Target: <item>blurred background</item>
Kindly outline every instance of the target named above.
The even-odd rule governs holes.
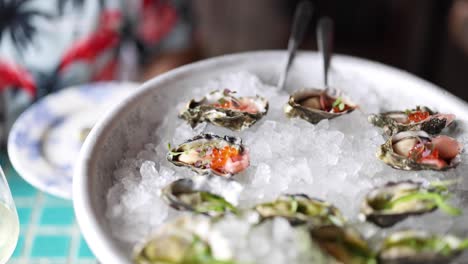
[[[61,0],[49,1],[27,0],[0,0],[0,90],[2,94],[0,101],[0,137],[4,143],[8,129],[16,117],[31,103],[47,94],[74,84],[113,79],[143,81],[180,65],[209,57],[237,52],[266,49],[285,49],[295,7],[298,1],[290,0],[240,0],[234,1],[200,0],[193,1],[183,0]],[[367,58],[388,64],[415,74],[438,85],[468,101],[468,91],[465,87],[468,79],[468,0],[384,0],[380,1],[366,0],[345,1],[331,0],[311,0],[314,4],[314,16],[302,48],[306,50],[316,50],[315,25],[319,16],[328,15],[335,21],[335,52]]]
[[[346,1],[327,1],[313,1],[315,5],[314,19],[310,27],[303,49],[316,50],[315,25],[319,16],[328,15],[335,21],[335,52],[372,59],[409,71],[442,87],[468,101],[467,76],[468,62],[468,0],[421,0],[407,1],[403,0],[379,1],[366,0]],[[252,1],[231,1],[199,0],[192,3],[194,30],[194,43],[201,57],[206,57],[241,51],[263,49],[284,49],[286,45],[295,4],[299,1],[272,1],[268,0]]]

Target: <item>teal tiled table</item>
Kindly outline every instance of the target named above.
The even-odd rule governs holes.
[[[7,264],[93,264],[98,263],[82,237],[77,225],[71,201],[61,199],[49,195],[37,190],[22,179],[12,167],[7,157],[4,153],[0,153],[0,163],[4,171],[16,204],[20,222],[20,235],[17,246],[11,259]]]

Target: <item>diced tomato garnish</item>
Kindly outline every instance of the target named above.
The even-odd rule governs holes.
[[[333,108],[333,112],[336,113],[344,112],[352,108],[348,105],[346,104],[344,104],[344,106],[343,110],[340,110],[338,106],[334,107]]]
[[[445,162],[444,160],[440,159],[439,155],[439,151],[437,149],[433,148],[431,143],[427,143],[429,144],[418,144],[409,151],[408,157],[414,160],[419,163],[432,164],[438,164],[441,162]]]
[[[425,149],[425,146],[422,144],[417,144],[409,151],[408,156],[410,158],[417,161],[421,158],[423,153]]]

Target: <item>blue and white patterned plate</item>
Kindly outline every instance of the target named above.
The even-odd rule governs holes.
[[[139,87],[137,83],[127,83],[107,82],[82,85],[65,89],[57,93],[46,96],[31,106],[17,119],[10,132],[8,143],[8,153],[14,167],[25,180],[42,191],[68,199],[72,199],[72,179],[74,163],[77,159],[82,143],[81,132],[92,127],[103,114]]]

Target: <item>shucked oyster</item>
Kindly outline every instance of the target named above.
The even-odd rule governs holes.
[[[135,248],[134,257],[134,263],[139,264],[190,264],[219,263],[234,263],[230,261],[231,256],[230,252],[222,252],[230,249],[221,247],[223,250],[213,250],[212,243],[217,243],[223,241],[214,241],[210,235],[211,225],[210,219],[205,216],[187,216],[179,218],[162,226],[149,240],[140,245]]]
[[[425,187],[420,183],[409,181],[404,181],[400,182],[390,182],[382,187],[374,189],[366,196],[361,208],[362,215],[369,221],[381,227],[388,227],[393,225],[411,215],[424,214],[439,208],[448,214],[455,215],[461,214],[459,210],[447,204],[445,200],[448,198],[447,189],[445,185],[436,185]]]
[[[349,227],[331,226],[322,226],[322,227],[310,229],[311,237],[323,250],[336,259],[338,263],[347,264],[375,264],[376,262],[374,253],[370,248],[368,244],[357,231]]]
[[[292,94],[289,99],[288,103],[284,106],[284,111],[289,118],[295,117],[299,117],[311,123],[315,124],[324,119],[331,119],[353,111],[357,107],[348,100],[342,97],[335,97],[324,92],[324,90],[314,89],[302,89]]]
[[[227,89],[222,91],[218,90],[212,92],[199,101],[192,99],[182,111],[179,116],[186,121],[193,127],[202,122],[209,122],[215,125],[227,128],[236,131],[240,131],[253,125],[267,113],[268,109],[268,101],[264,98],[259,96],[251,97],[235,97],[233,92]]]
[[[296,194],[292,195],[283,195],[273,202],[256,205],[255,209],[259,214],[261,218],[265,219],[273,217],[283,217],[289,220],[291,224],[295,225],[299,224],[308,223],[314,226],[333,225],[341,226],[345,224],[345,220],[341,213],[337,208],[330,204],[321,200],[312,198],[302,194]]]
[[[377,157],[392,167],[397,169],[408,170],[445,170],[456,166],[460,162],[459,155],[462,149],[462,145],[453,138],[443,135],[432,137],[423,131],[405,131],[392,136],[386,143],[381,146],[377,154]]]
[[[468,240],[462,240],[456,237],[450,235],[442,236],[432,235],[423,231],[405,230],[393,234],[385,239],[378,255],[379,263],[386,264],[443,264],[448,263],[459,255],[464,250],[468,247]]]
[[[246,169],[249,165],[249,150],[243,146],[240,138],[227,136],[223,138],[213,134],[201,134],[172,149],[169,146],[170,150],[167,156],[168,161],[178,166],[185,166],[190,168],[196,172],[202,174],[206,174],[213,173],[220,176],[229,177]]]
[[[412,131],[422,130],[430,134],[438,134],[446,127],[452,124],[456,116],[452,114],[442,114],[436,113],[424,106],[418,106],[414,109],[405,111],[393,111],[380,114],[369,115],[368,121],[374,125],[383,128],[385,133],[390,136],[403,131],[413,130]]]
[[[180,179],[173,182],[162,190],[162,197],[168,202],[170,206],[178,210],[185,210],[208,215],[215,217],[221,216],[229,212],[234,213],[237,211],[236,207],[230,202],[220,195],[214,193],[210,188],[209,181],[230,181],[220,177],[204,177],[200,176],[193,179]],[[223,187],[229,186],[233,190],[230,192],[239,192],[242,188],[236,181],[231,183],[225,183]]]

